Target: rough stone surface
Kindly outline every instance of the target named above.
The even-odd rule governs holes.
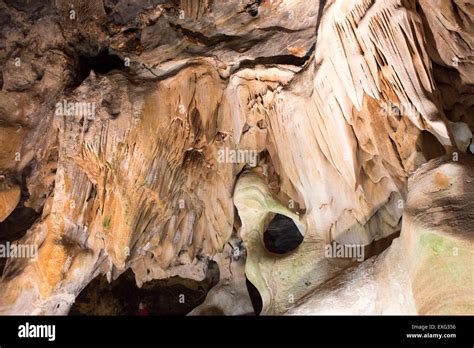
[[[474,294],[472,290],[474,286],[474,231],[472,227],[474,220],[474,157],[465,155],[455,162],[450,156],[433,160],[420,167],[409,180],[407,207],[403,216],[401,236],[393,242],[388,250],[356,267],[347,270],[333,279],[325,283],[290,310],[288,314],[298,315],[307,314],[352,314],[359,315],[376,314],[467,315],[473,313]]]
[[[77,295],[100,273],[112,281],[131,268],[138,284],[175,276],[202,281],[210,258],[223,258],[232,234],[243,240],[248,253],[244,271],[263,297],[263,314],[281,314],[306,295],[353,262],[330,265],[323,258],[323,245],[330,243],[371,245],[399,233],[408,190],[408,178],[425,162],[454,151],[463,152],[474,128],[473,8],[469,1],[419,0],[271,0],[193,1],[63,0],[39,2],[5,0],[0,2],[0,173],[12,183],[0,188],[0,222],[6,224],[17,209],[30,208],[39,215],[32,225],[25,227],[16,242],[38,247],[37,259],[9,258],[0,281],[0,314],[67,314]],[[296,222],[305,238],[298,249],[282,257],[264,251],[260,238],[273,214],[281,212]],[[412,281],[418,313],[455,313],[463,310],[442,302],[421,304],[422,277]],[[250,200],[244,191],[253,185],[258,192]],[[257,183],[248,182],[242,172],[258,176]],[[403,306],[392,311],[412,308],[407,297]],[[409,275],[423,274],[421,269]]]

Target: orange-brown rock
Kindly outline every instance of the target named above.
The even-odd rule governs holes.
[[[0,193],[0,224],[12,223],[15,208],[28,208],[39,214],[34,223],[21,231],[15,242],[38,249],[37,259],[9,258],[0,281],[0,314],[67,314],[76,297],[93,278],[104,273],[111,282],[128,269],[133,269],[138,286],[150,280],[178,276],[202,281],[209,259],[222,259],[231,236],[242,239],[248,251],[245,267],[246,275],[262,295],[263,314],[282,314],[354,261],[330,262],[322,259],[325,244],[358,245],[368,249],[399,234],[410,191],[408,179],[424,163],[455,151],[460,155],[472,146],[473,116],[473,9],[464,1],[393,0],[223,1],[106,1],[61,0],[45,3],[1,1],[0,175],[17,180]],[[291,220],[304,237],[300,247],[287,254],[277,256],[265,250],[263,235],[276,213]],[[412,312],[414,302],[419,313],[455,313],[463,311],[448,302],[424,303],[417,294],[425,283],[423,267],[410,273],[414,298],[395,310]],[[451,179],[437,178],[439,186],[449,190]],[[467,259],[453,259],[454,269],[462,269]],[[237,292],[243,293],[242,281],[236,281]]]

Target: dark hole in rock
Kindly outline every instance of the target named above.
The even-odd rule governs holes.
[[[14,241],[20,239],[39,217],[40,213],[36,212],[34,209],[23,206],[21,202],[18,207],[13,211],[7,219],[0,224],[0,243],[3,241]]]
[[[435,158],[443,156],[446,152],[442,145],[434,135],[429,132],[424,130],[420,134],[418,138],[416,143],[417,147],[423,154],[426,160],[428,161]]]
[[[392,243],[394,239],[399,237],[400,235],[400,231],[393,233],[390,235],[372,242],[368,245],[364,246],[364,260],[365,260],[381,253],[389,247]]]
[[[247,288],[252,304],[256,316],[260,315],[263,306],[263,302],[261,297],[260,294],[255,286],[247,279],[246,280],[246,284]]]
[[[333,241],[328,245],[336,248],[332,250],[336,250],[339,248],[344,248],[348,254],[339,256],[340,255],[335,255],[330,258],[347,260],[351,258],[360,262],[368,259],[372,257],[380,254],[384,251],[389,247],[390,247],[394,239],[398,238],[400,235],[400,230],[387,236],[377,240],[372,241],[371,243],[363,246],[363,250],[360,249],[358,244],[343,244],[336,241]],[[360,256],[363,259],[359,259]]]
[[[259,11],[259,7],[262,1],[263,0],[258,0],[254,2],[249,4],[245,7],[245,11],[250,15],[253,17],[255,17],[257,16]]]
[[[103,5],[104,3],[104,9],[107,15],[110,15],[113,11],[114,9],[117,5],[119,1],[117,0],[104,0]]]
[[[175,277],[150,281],[143,284],[141,288],[136,287],[134,272],[130,269],[109,284],[104,276],[100,276],[91,281],[78,296],[69,313],[71,315],[137,315],[140,302],[144,304],[150,315],[185,315],[193,309],[204,302],[208,292],[219,280],[219,271],[217,263],[210,261],[205,279],[200,281]]]
[[[278,213],[273,219],[264,233],[264,243],[267,250],[273,253],[280,254],[284,254],[294,250],[301,244],[304,238],[303,236],[292,219]]]
[[[31,208],[24,205],[27,200],[28,200],[29,196],[28,188],[26,184],[26,179],[31,173],[35,165],[35,161],[33,161],[23,170],[20,184],[21,188],[21,196],[19,204],[13,211],[4,221],[0,223],[0,244],[6,244],[6,242],[12,242],[18,240],[24,236],[26,232],[30,229],[37,219],[41,216],[42,212],[38,212]],[[3,275],[3,271],[7,259],[0,257],[0,276]]]
[[[89,76],[91,71],[93,71],[97,74],[105,74],[113,70],[123,70],[126,68],[125,63],[119,56],[111,54],[106,50],[94,56],[79,55],[77,59],[75,72],[73,81],[66,87],[69,89],[73,89],[77,87]]]

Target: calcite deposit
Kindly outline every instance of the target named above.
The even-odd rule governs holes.
[[[219,278],[202,304],[190,311],[189,315],[218,314],[232,315],[327,314],[474,314],[473,244],[474,62],[474,6],[470,0],[113,0],[1,0],[0,9],[0,241],[33,247],[38,257],[0,257],[0,314],[66,315],[89,283],[101,275],[113,284],[121,275],[133,273],[138,288],[158,279],[174,278],[204,281],[211,261],[219,266]],[[337,247],[360,251],[361,258],[334,252]],[[276,254],[267,244],[272,237],[282,251]],[[261,311],[255,309],[255,296],[261,301]],[[257,290],[250,297],[248,281]],[[267,231],[274,218],[277,227]]]
[[[389,249],[359,265],[348,269],[342,273],[319,287],[288,312],[290,314],[413,314],[434,315],[459,314],[468,315],[474,312],[474,250],[472,222],[474,217],[474,157],[463,155],[458,161],[453,161],[451,156],[445,156],[423,164],[409,180],[407,206],[404,213],[401,236],[393,242]]]

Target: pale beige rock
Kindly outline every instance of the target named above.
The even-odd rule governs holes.
[[[266,250],[263,240],[263,234],[268,224],[275,214],[281,214],[292,219],[300,231],[304,235],[306,229],[301,223],[297,212],[293,211],[284,205],[270,191],[260,170],[243,173],[237,182],[234,194],[234,202],[237,208],[242,224],[239,232],[247,250],[247,258],[245,266],[245,272],[248,278],[258,290],[262,298],[262,315],[271,315],[283,313],[309,291],[328,280],[340,271],[351,264],[352,260],[329,260],[324,258],[324,241],[306,235],[304,242],[295,250],[283,255],[276,255]]]
[[[245,248],[239,246],[241,242],[238,238],[232,238],[225,246],[223,252],[216,255],[213,259],[219,266],[220,280],[209,292],[204,302],[189,313],[188,315],[254,315],[254,309],[246,285],[245,269],[246,253]]]
[[[463,155],[456,162],[449,156],[431,161],[420,168],[410,179],[407,206],[403,219],[401,236],[383,253],[349,270],[322,285],[313,293],[300,301],[288,314],[300,315],[329,314],[339,315],[352,314],[358,315],[377,314],[465,315],[473,313],[474,295],[474,251],[472,226],[474,222],[474,158]]]
[[[19,203],[21,195],[21,188],[17,185],[11,183],[5,175],[0,175],[0,222],[2,222],[9,216]]]
[[[431,161],[420,168],[410,180],[407,207],[404,217],[402,235],[407,252],[408,269],[418,314],[427,315],[463,315],[472,314],[474,310],[474,232],[472,227],[474,222],[474,157],[460,154],[458,156],[449,156]]]
[[[39,246],[38,260],[9,260],[0,283],[0,314],[66,314],[75,297],[98,274],[107,274],[110,282],[131,267],[139,285],[149,280],[174,276],[203,279],[208,259],[221,257],[238,219],[234,214],[234,203],[242,212],[243,224],[240,232],[248,250],[246,273],[264,298],[264,314],[281,313],[291,308],[288,297],[301,298],[345,266],[328,264],[322,257],[324,244],[330,242],[367,245],[399,233],[405,204],[408,177],[423,163],[465,145],[465,139],[450,122],[464,122],[473,131],[473,10],[463,1],[449,2],[421,0],[192,1],[145,3],[60,0],[40,6],[34,2],[0,3],[2,33],[0,112],[0,175],[12,172],[19,178],[24,175],[30,198],[24,204],[43,214],[18,242]],[[299,226],[306,240],[294,254],[277,257],[267,254],[259,240],[267,222],[276,211],[291,217]],[[58,102],[94,103],[95,116],[55,116]],[[241,174],[256,166],[265,179],[257,179],[258,193],[239,194],[252,184]],[[242,160],[221,159],[220,152],[244,154]],[[412,311],[407,297],[401,306],[388,311]],[[16,206],[15,199],[8,199],[6,212]],[[290,282],[282,279],[297,265]],[[290,199],[300,215],[288,208]],[[314,270],[311,279],[303,275]]]
[[[451,125],[457,146],[461,151],[465,152],[471,143],[472,137],[473,139],[473,134],[467,124],[463,122],[456,122],[451,124]]]

